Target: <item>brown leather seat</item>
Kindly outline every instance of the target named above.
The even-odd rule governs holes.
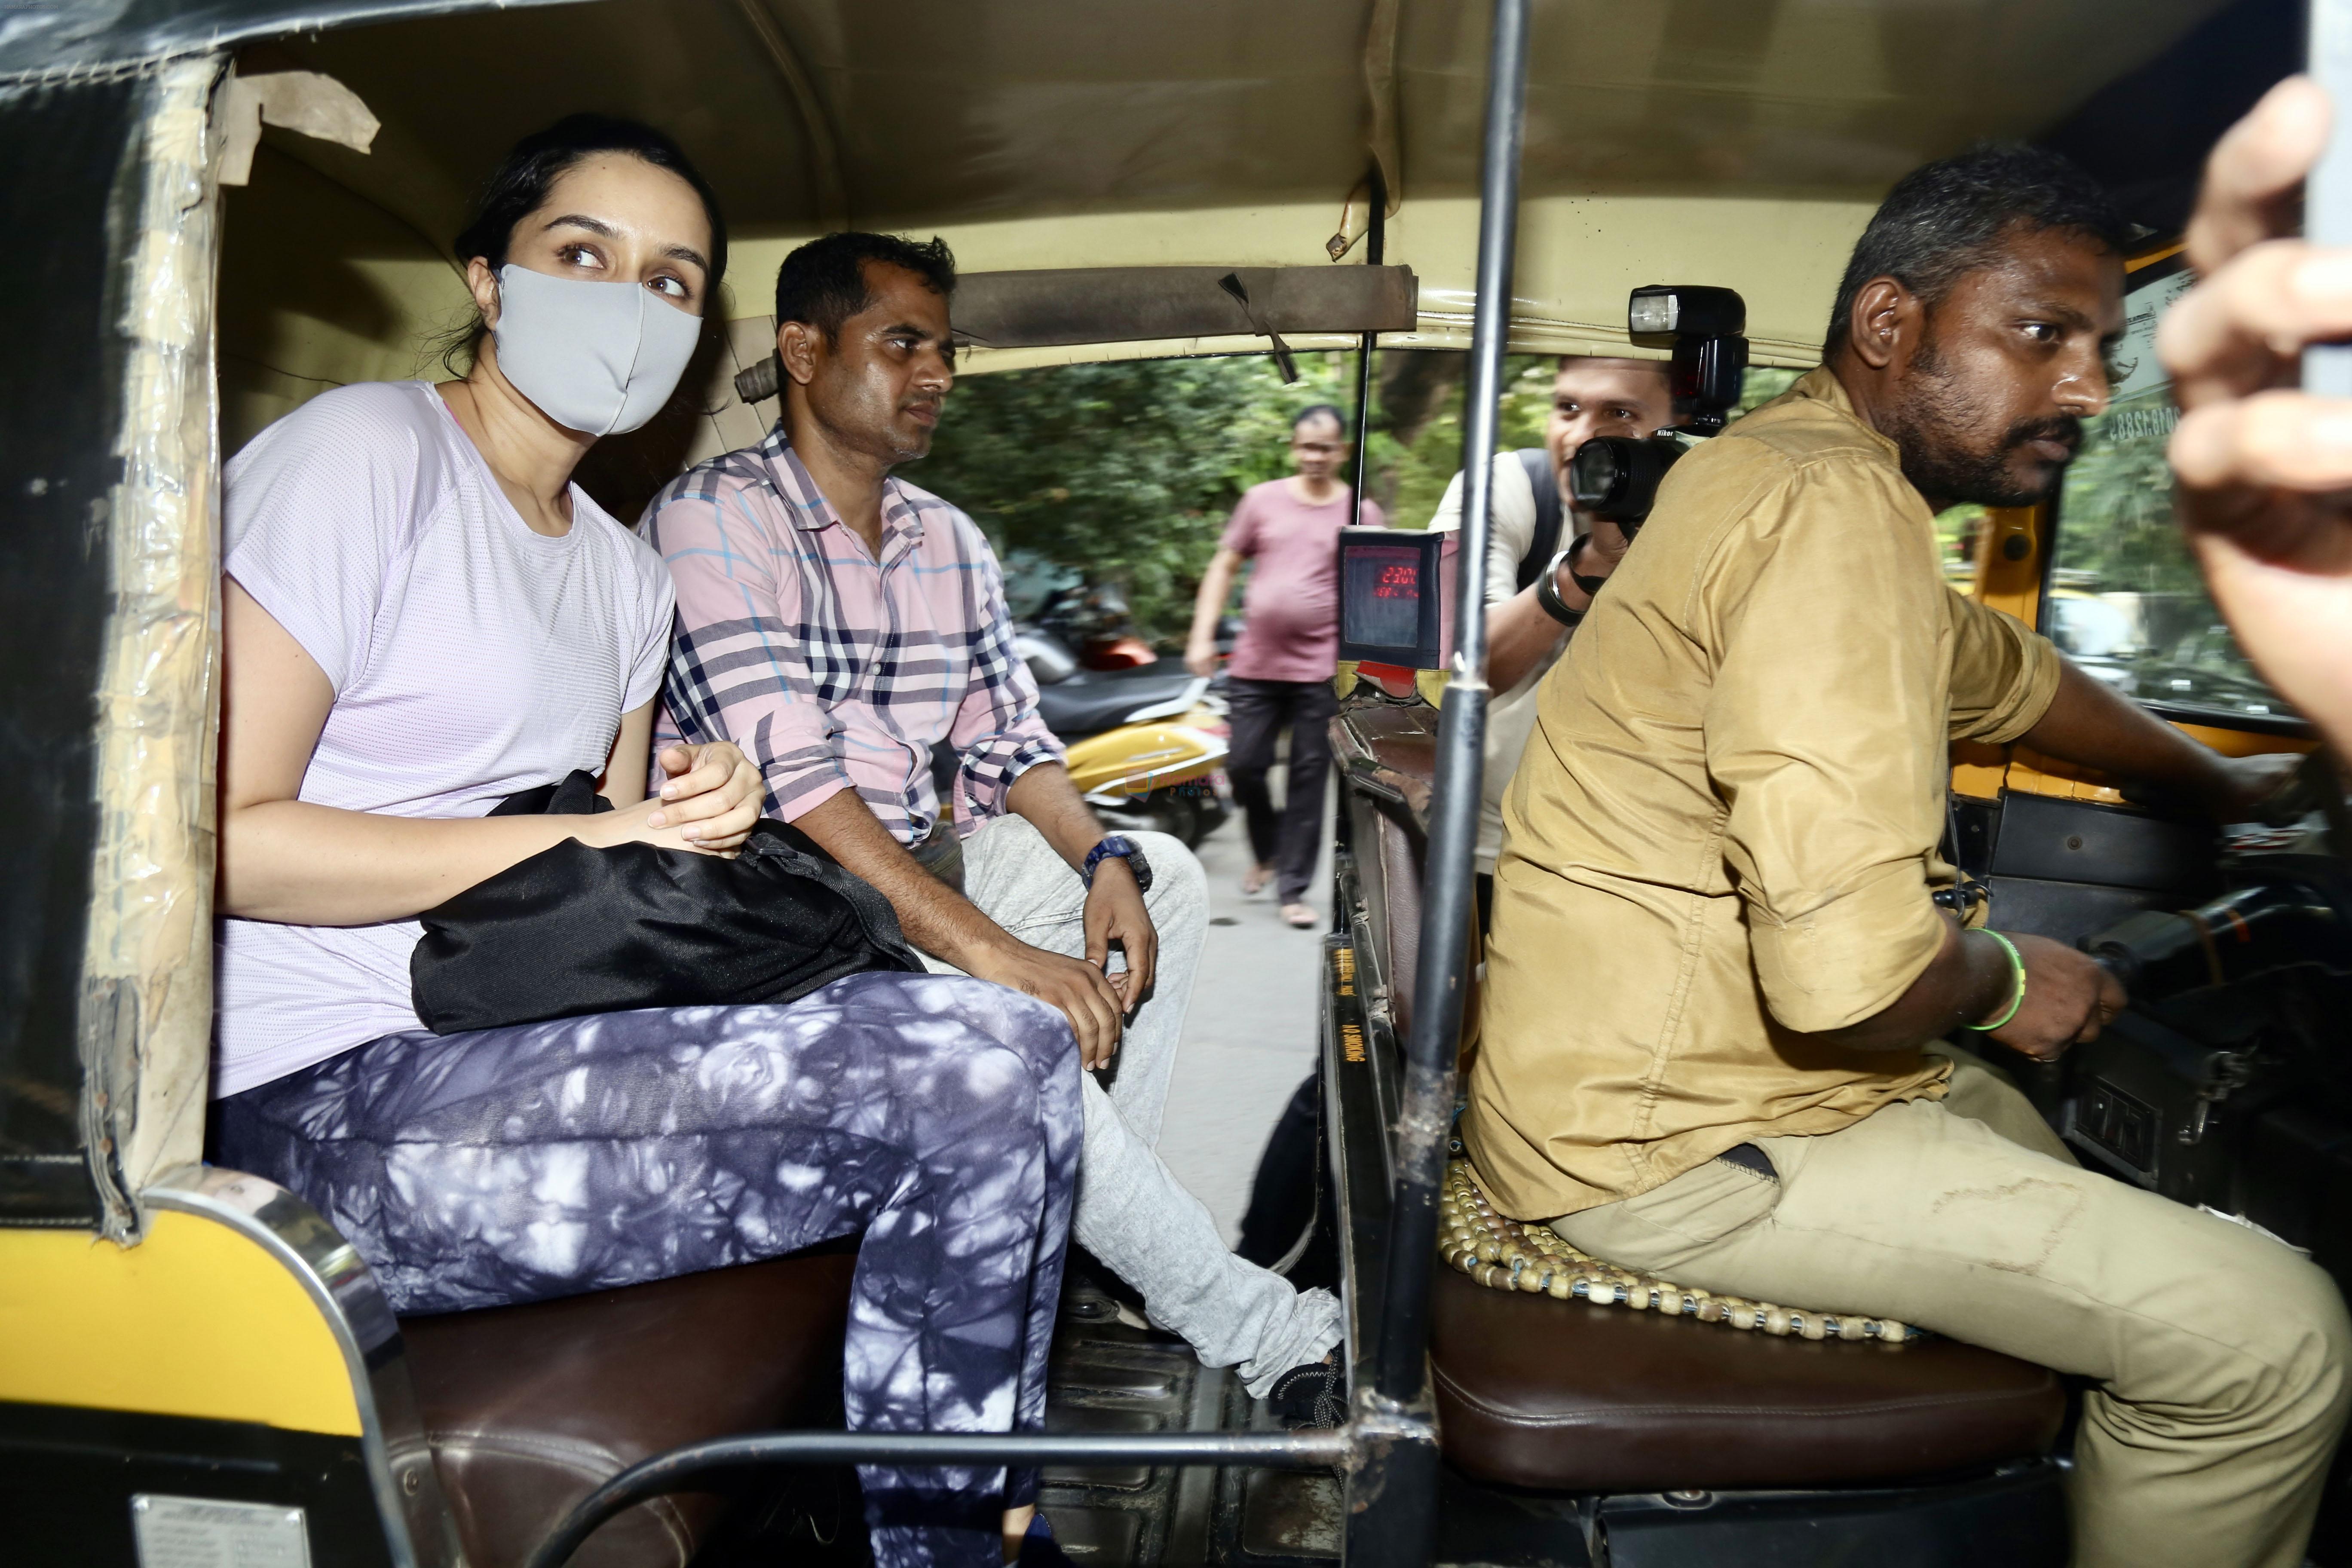
[[[655,1453],[695,1441],[764,1429],[837,1424],[843,1335],[854,1253],[809,1254],[544,1303],[405,1320],[402,1326],[422,1416],[472,1568],[518,1565],[571,1507],[620,1470]],[[677,1568],[688,1562],[719,1507],[715,1497],[682,1495],[653,1500],[604,1525],[573,1560],[580,1568]]]
[[[1432,1352],[1444,1452],[1460,1469],[1482,1480],[1550,1490],[1636,1491],[1809,1486],[1908,1479],[1979,1467],[2046,1452],[2064,1416],[2064,1391],[2052,1371],[1948,1339],[1899,1346],[1784,1339],[1616,1308],[1594,1307],[1486,1289],[1440,1264],[1433,1288]]]

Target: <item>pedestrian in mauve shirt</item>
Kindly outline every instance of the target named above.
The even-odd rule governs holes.
[[[1255,561],[1244,604],[1244,627],[1229,663],[1232,742],[1228,771],[1246,820],[1255,862],[1243,882],[1249,895],[1276,881],[1283,919],[1294,927],[1312,927],[1318,917],[1305,900],[1318,857],[1328,758],[1328,726],[1337,709],[1333,689],[1339,623],[1336,533],[1350,522],[1351,488],[1337,477],[1349,449],[1344,416],[1331,405],[1316,405],[1295,416],[1290,451],[1296,475],[1252,487],[1240,500],[1201,585],[1185,661],[1198,675],[1214,668],[1213,636],[1241,561]],[[1292,731],[1285,808],[1277,815],[1266,784],[1277,734],[1286,723]],[[1366,500],[1360,521],[1366,526],[1385,526],[1379,506]]]

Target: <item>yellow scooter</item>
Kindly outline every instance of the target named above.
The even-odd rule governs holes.
[[[1114,671],[1081,669],[1055,638],[1024,631],[1014,644],[1038,682],[1040,716],[1067,748],[1067,768],[1085,798],[1113,828],[1169,833],[1192,847],[1230,814],[1222,777],[1229,734],[1223,700],[1210,693],[1210,681],[1169,660]]]

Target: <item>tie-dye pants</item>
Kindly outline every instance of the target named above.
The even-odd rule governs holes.
[[[217,1107],[222,1162],[283,1184],[315,1205],[365,1256],[397,1312],[416,1313],[518,1303],[756,1261],[862,1229],[845,1359],[845,1401],[850,1426],[862,1430],[960,1432],[1038,1429],[1081,1139],[1079,1070],[1072,1033],[1057,1011],[1009,989],[963,977],[867,973],[839,981],[793,1005],[644,1010],[452,1035],[395,1034],[230,1099]],[[869,1468],[861,1472],[880,1568],[998,1564],[1000,1510],[1034,1500],[1034,1471]]]

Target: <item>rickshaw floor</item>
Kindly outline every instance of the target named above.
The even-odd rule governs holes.
[[[1081,1568],[1318,1568],[1339,1558],[1344,1498],[1337,1475],[1136,1465],[1106,1468],[1051,1466],[1043,1474],[1040,1501],[1063,1551]],[[1204,1369],[1181,1341],[1111,1321],[1089,1322],[1065,1317],[1059,1325],[1049,1375],[1047,1430],[1057,1433],[1126,1434],[1191,1430],[1272,1430],[1275,1419],[1225,1369]],[[855,1474],[846,1468],[811,1469],[780,1475],[737,1495],[726,1519],[695,1556],[695,1568],[751,1568],[788,1560],[805,1568],[870,1568]]]
[[[1336,1562],[1339,1555],[1344,1500],[1337,1475],[1141,1466],[1120,1469],[1048,1468],[1040,1500],[1063,1549],[1082,1568],[1304,1568]],[[1118,1324],[1065,1322],[1057,1338],[1049,1393],[1048,1428],[1069,1432],[1240,1431],[1279,1429],[1271,1414],[1224,1369],[1203,1369],[1180,1341]]]

